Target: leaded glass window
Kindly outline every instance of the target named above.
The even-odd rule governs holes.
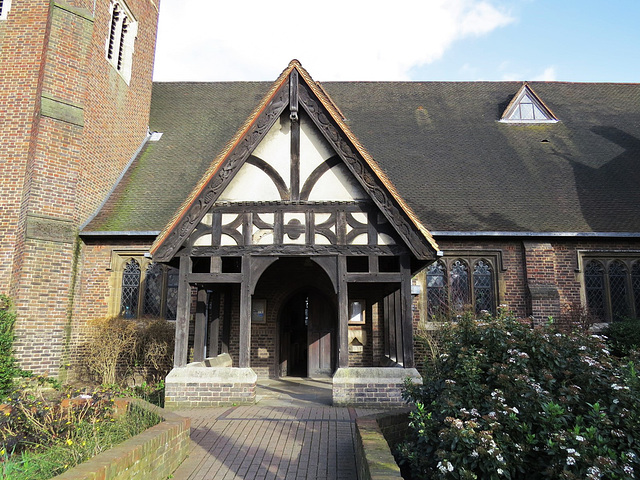
[[[627,317],[629,313],[628,308],[628,299],[627,294],[628,290],[627,283],[627,271],[625,265],[619,261],[613,261],[609,266],[608,272],[609,278],[609,286],[611,301],[612,316],[613,320],[619,320]]]
[[[125,256],[117,253],[116,267],[121,283],[120,297],[113,299],[117,306],[113,309],[125,318],[138,318],[142,317],[163,318],[170,320],[176,320],[178,277],[178,269],[169,265],[153,262],[141,253],[135,256]]]
[[[608,258],[603,257],[585,259],[584,282],[587,304],[591,314],[599,318],[603,321],[615,321],[627,318],[638,318],[640,314],[640,260],[636,257],[630,257],[622,254]]]
[[[451,268],[450,277],[451,305],[452,309],[458,313],[463,311],[465,307],[470,304],[469,281],[468,268],[465,262],[460,260],[456,260]]]
[[[126,264],[123,272],[122,281],[121,306],[121,315],[125,318],[135,318],[138,314],[139,291],[140,285],[140,279],[141,273],[140,266],[136,260],[132,259]]]
[[[635,301],[634,304],[635,308],[636,316],[640,315],[640,261],[636,261],[633,265],[631,273],[632,285],[632,290]]]
[[[167,273],[167,283],[166,306],[165,318],[168,320],[176,320],[177,316],[178,281],[179,275],[178,276],[179,270],[170,266]]]
[[[446,271],[444,265],[440,262],[431,264],[427,272],[427,291],[428,313],[429,317],[440,316],[438,315],[446,314],[448,309],[448,299],[447,290]]]
[[[157,317],[161,316],[162,286],[162,268],[160,264],[152,262],[146,270],[143,308],[143,315],[148,316]]]
[[[426,273],[427,313],[430,318],[453,314],[458,315],[468,309],[478,314],[483,311],[494,312],[497,301],[497,291],[496,264],[499,256],[474,256],[467,254],[463,256],[444,256],[436,262],[430,265]]]
[[[596,317],[601,319],[605,319],[605,294],[604,273],[604,269],[601,263],[597,261],[589,261],[586,266],[584,275],[585,279],[585,284],[587,303],[590,313]]]
[[[480,260],[475,263],[473,277],[474,287],[475,311],[478,315],[481,311],[493,312],[493,286],[491,270],[490,266],[484,260]]]

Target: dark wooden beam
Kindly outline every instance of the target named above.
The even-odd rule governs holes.
[[[215,290],[209,293],[208,309],[209,335],[209,339],[207,349],[207,356],[212,357],[218,355],[219,351],[220,325],[221,321],[220,314],[220,294],[218,290]]]
[[[403,341],[403,365],[406,369],[414,367],[413,323],[411,285],[411,259],[407,256],[400,257],[400,265],[402,278],[401,285],[402,317],[403,323],[402,327]]]
[[[221,353],[229,353],[229,349],[231,332],[231,321],[233,298],[233,286],[227,283],[224,293],[224,308],[223,317],[222,338]]]
[[[268,256],[328,256],[332,255],[365,256],[375,255],[380,256],[397,256],[406,253],[407,249],[401,246],[378,246],[356,245],[316,245],[282,244],[282,230],[281,226],[276,225],[273,235],[280,236],[280,244],[264,245],[212,247],[196,246],[184,250],[184,255],[196,257],[221,256],[241,256],[245,254]]]
[[[376,273],[347,273],[347,281],[351,283],[352,282],[371,283],[398,283],[401,281],[402,277],[400,273],[395,273],[380,272]]]
[[[198,288],[197,298],[195,320],[193,355],[193,361],[198,362],[203,361],[205,357],[206,329],[207,291],[202,288]]]
[[[347,368],[349,365],[348,340],[348,325],[349,315],[348,288],[346,276],[346,257],[337,257],[338,281],[338,336],[337,340],[338,346],[338,368]]]
[[[296,201],[300,201],[300,123],[298,113],[298,71],[292,70],[289,80],[289,101],[291,134],[290,141],[290,170],[291,200]]]
[[[191,299],[191,290],[187,279],[189,271],[191,270],[191,259],[188,257],[180,257],[177,307],[177,314],[175,330],[174,367],[181,367],[185,366],[187,362],[188,346],[189,322]]]
[[[309,258],[323,269],[330,279],[334,288],[334,291],[337,295],[338,291],[338,283],[337,256],[313,256]]]
[[[251,257],[247,255],[242,257],[242,274],[244,277],[240,287],[240,292],[239,347],[239,368],[250,368],[251,323],[251,297],[250,293],[251,271]]]
[[[200,283],[204,284],[211,283],[241,283],[243,280],[243,275],[240,273],[192,273],[188,275],[188,281],[191,283]]]
[[[395,332],[395,340],[396,362],[402,364],[403,364],[403,320],[402,313],[403,311],[401,293],[400,288],[393,293],[395,310],[394,315],[395,324],[393,328]]]
[[[251,257],[251,266],[249,292],[252,296],[254,294],[256,286],[260,278],[267,268],[279,259],[279,257]]]

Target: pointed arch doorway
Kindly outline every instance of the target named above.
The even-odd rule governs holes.
[[[279,315],[279,359],[280,365],[279,370],[280,376],[295,376],[315,378],[322,377],[330,377],[335,370],[336,332],[337,317],[335,308],[327,297],[317,289],[311,288],[304,288],[295,292],[284,302]]]

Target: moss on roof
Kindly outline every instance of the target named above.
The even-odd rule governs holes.
[[[329,82],[321,84],[346,118],[347,125],[388,176],[402,196],[431,231],[598,232],[640,232],[640,84],[601,84],[542,82],[528,83],[559,119],[560,123],[531,125],[509,124],[497,121],[522,82]],[[160,141],[147,144],[97,216],[87,226],[84,231],[161,231],[226,143],[230,140],[271,86],[269,82],[221,82],[217,83],[155,83],[153,88],[150,128],[164,133]]]

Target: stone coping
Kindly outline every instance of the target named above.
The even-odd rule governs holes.
[[[232,367],[232,360],[231,356],[227,353],[223,353],[214,357],[210,357],[206,358],[202,361],[198,362],[193,362],[186,365],[188,367]]]
[[[403,438],[407,428],[409,415],[411,408],[407,407],[378,414],[360,417],[356,418],[356,462],[360,480],[399,480],[403,478],[391,450],[390,444],[394,447]]]
[[[333,377],[333,384],[403,384],[408,377],[415,384],[422,384],[422,378],[415,368],[389,367],[349,367],[347,368],[341,368],[337,369]]]
[[[161,479],[168,478],[183,461],[188,453],[190,438],[190,419],[166,410],[139,399],[125,399],[129,404],[133,404],[157,413],[163,421],[118,445],[55,477],[51,480],[124,480],[145,478],[152,479]]]

